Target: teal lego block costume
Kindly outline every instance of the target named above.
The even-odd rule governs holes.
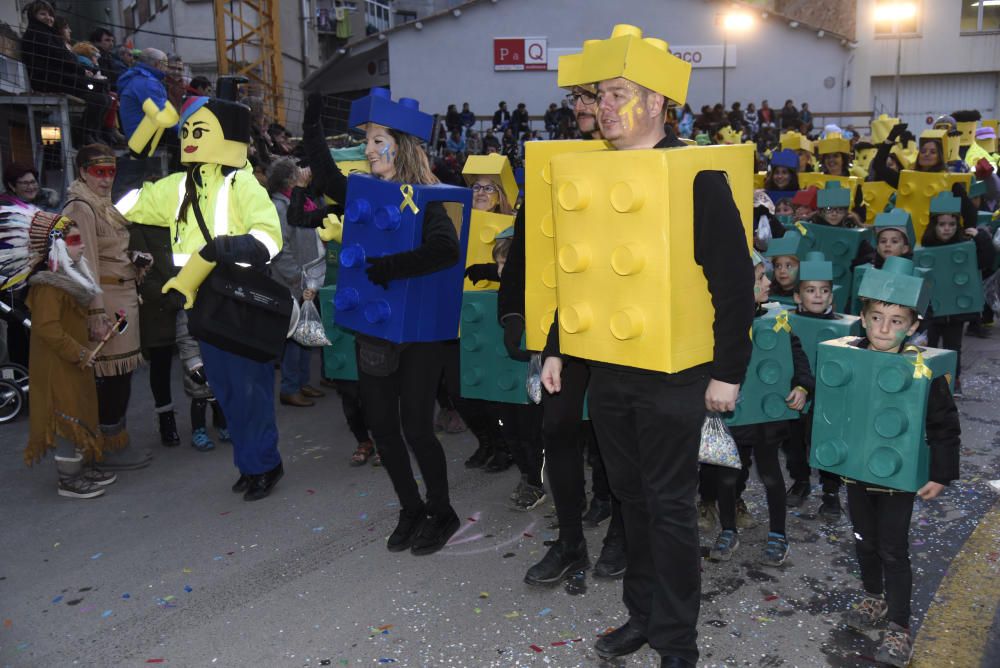
[[[465,291],[463,295],[461,314],[461,394],[464,398],[484,400],[515,404],[528,404],[526,385],[528,363],[511,359],[503,342],[503,330],[497,322],[497,291]]]
[[[332,344],[322,348],[322,358],[325,377],[331,379],[357,381],[358,377],[356,358],[355,339],[353,333],[338,326],[334,322],[335,309],[334,304],[334,297],[336,290],[336,285],[329,285],[318,290],[321,315],[326,335]]]
[[[791,343],[791,328],[787,321],[787,313],[782,309],[772,309],[753,321],[752,337],[753,347],[745,381],[742,386],[736,408],[726,420],[728,426],[738,426],[798,419],[800,413],[787,407],[785,400],[791,390],[794,371]]]

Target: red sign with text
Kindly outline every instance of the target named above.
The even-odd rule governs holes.
[[[494,71],[548,70],[547,38],[494,38]]]

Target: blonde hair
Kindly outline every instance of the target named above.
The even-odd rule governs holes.
[[[389,129],[389,133],[397,143],[397,149],[393,164],[395,172],[394,180],[401,183],[425,185],[434,185],[440,182],[438,178],[432,172],[427,155],[423,149],[421,140],[415,136]]]
[[[98,48],[91,43],[86,41],[81,41],[73,45],[71,49],[75,54],[93,58],[95,57],[99,57],[100,53]]]

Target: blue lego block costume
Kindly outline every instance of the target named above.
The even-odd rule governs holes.
[[[528,398],[525,382],[528,374],[528,363],[511,359],[503,342],[503,330],[496,321],[497,305],[497,291],[466,291],[463,297],[461,324],[461,395],[466,398],[517,404],[528,404]]]
[[[338,286],[334,300],[336,324],[356,332],[398,343],[451,340],[457,337],[472,200],[471,189],[441,185],[406,185],[361,174],[352,174],[348,180]],[[423,215],[429,203],[442,202],[456,226],[461,256],[453,266],[427,275],[391,282],[388,291],[371,283],[366,274],[367,258],[415,250],[421,245]]]

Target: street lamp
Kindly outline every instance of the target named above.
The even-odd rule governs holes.
[[[743,12],[732,12],[721,15],[721,23],[723,34],[723,53],[722,76],[722,103],[724,111],[726,107],[726,87],[728,44],[729,32],[740,32],[748,30],[753,24],[753,18],[749,13]]]
[[[891,23],[897,38],[897,54],[894,81],[894,116],[899,117],[899,104],[901,61],[901,23],[914,18],[917,13],[917,7],[915,2],[895,2],[877,5],[874,14],[875,21],[882,23]]]

